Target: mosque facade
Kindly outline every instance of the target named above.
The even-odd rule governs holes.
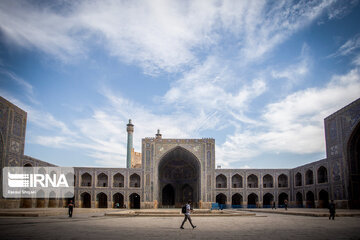
[[[197,208],[210,208],[212,203],[216,202],[231,207],[238,208],[270,207],[273,200],[280,208],[287,199],[291,207],[327,207],[330,200],[334,200],[338,208],[360,208],[360,98],[324,119],[326,146],[326,158],[315,162],[289,169],[226,169],[216,168],[215,139],[211,138],[193,139],[173,139],[163,138],[159,130],[155,137],[143,138],[141,153],[136,153],[133,148],[133,134],[135,126],[131,121],[127,124],[128,139],[127,152],[127,168],[74,167],[75,193],[74,200],[76,207],[85,208],[172,208],[182,206],[184,202],[191,200]],[[12,166],[29,166],[38,167],[54,166],[56,165],[33,158],[24,154],[27,113],[0,96],[0,159],[1,167]],[[0,208],[64,207],[70,199],[63,199],[52,195],[44,198],[24,199],[0,199]],[[2,197],[2,183],[0,189]],[[2,170],[0,178],[2,182]]]

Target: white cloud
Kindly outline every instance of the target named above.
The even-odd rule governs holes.
[[[191,112],[175,112],[168,114],[159,114],[138,104],[113,93],[106,88],[102,93],[107,102],[101,109],[94,109],[91,116],[75,120],[72,127],[75,136],[70,136],[64,131],[59,133],[46,136],[36,136],[33,141],[38,144],[49,147],[72,149],[84,149],[89,157],[93,158],[95,162],[98,166],[103,166],[124,167],[126,156],[126,125],[130,117],[135,125],[134,138],[134,146],[136,151],[141,151],[141,138],[148,136],[155,136],[156,129],[163,129],[162,133],[165,138],[180,138],[199,137],[199,132],[205,129],[211,128],[217,123],[216,118],[212,115],[208,115],[203,112],[198,112],[195,117]],[[59,127],[55,124],[52,124],[53,127]]]
[[[227,167],[233,162],[251,158],[263,152],[282,151],[296,153],[312,153],[324,150],[322,121],[324,117],[356,98],[359,91],[359,74],[357,68],[343,76],[336,76],[324,88],[311,88],[291,94],[277,103],[268,104],[259,118],[247,115],[251,103],[265,93],[270,86],[261,73],[247,79],[236,71],[247,63],[260,60],[293,34],[320,17],[324,11],[332,7],[334,1],[278,1],[274,2],[264,1],[108,1],[79,1],[65,4],[66,9],[57,9],[49,4],[40,7],[24,1],[13,1],[0,4],[0,29],[10,42],[29,49],[37,49],[54,56],[66,62],[78,57],[86,57],[91,46],[104,47],[109,54],[124,62],[141,66],[146,73],[153,74],[163,71],[180,73],[181,77],[170,84],[170,88],[164,95],[157,98],[158,106],[147,107],[106,89],[100,92],[107,102],[100,108],[94,108],[91,114],[66,124],[51,114],[20,103],[27,112],[31,123],[49,131],[50,134],[34,136],[33,141],[48,147],[83,149],[100,166],[124,166],[126,151],[126,123],[130,117],[135,124],[134,143],[137,151],[141,151],[140,141],[143,136],[154,136],[156,129],[161,129],[165,138],[197,138],[206,130],[218,130],[230,125],[235,128],[235,132],[227,136],[226,141],[217,146],[217,161]],[[305,51],[297,62],[282,70],[269,71],[273,78],[283,78],[295,85],[307,76],[310,68],[310,61]],[[343,45],[338,54],[349,54],[358,48],[358,39],[354,38]],[[28,92],[33,93],[33,88],[20,78],[8,75]],[[233,49],[234,59],[228,60],[221,52],[226,48]],[[232,39],[231,43],[223,40]]]
[[[263,125],[250,127],[244,131],[237,131],[233,135],[227,136],[226,142],[217,147],[217,159],[221,162],[228,165],[232,162],[248,160],[262,153],[271,152],[271,153],[282,152],[288,152],[297,154],[316,153],[325,151],[323,123],[324,118],[358,98],[360,90],[360,70],[356,68],[344,75],[338,76],[334,76],[328,84],[321,88],[311,88],[296,92],[289,95],[284,99],[278,102],[269,104],[266,107],[261,118]]]
[[[0,80],[0,81],[6,83],[3,85],[7,85],[6,81],[10,81],[14,82],[20,87],[24,90],[26,96],[29,101],[35,104],[38,104],[38,101],[36,101],[34,95],[33,86],[29,83],[11,71],[5,69],[5,65],[4,67],[0,67],[0,75],[4,76]]]
[[[266,91],[266,82],[262,79],[253,79],[251,83],[247,84],[233,73],[230,67],[220,60],[214,57],[210,57],[202,64],[197,66],[178,80],[173,83],[171,87],[166,93],[163,98],[163,103],[167,104],[171,106],[176,106],[180,109],[190,105],[192,111],[204,111],[207,113],[217,112],[216,116],[223,115],[222,119],[226,115],[230,115],[238,120],[246,122],[251,120],[245,117],[244,113],[247,109],[248,103],[259,96]]]
[[[245,17],[237,16],[236,12],[232,11],[233,16],[229,17],[235,21],[240,18],[240,22],[244,28],[239,32],[244,36],[241,41],[242,47],[240,50],[241,55],[245,61],[250,61],[258,59],[263,56],[292,35],[292,34],[308,25],[316,19],[320,17],[324,10],[333,4],[333,1],[315,1],[311,2],[305,1],[299,1],[295,3],[291,1],[277,1],[275,3],[264,1],[251,1],[246,7]],[[231,29],[232,25],[227,26]]]
[[[38,110],[27,104],[12,96],[12,94],[4,90],[0,89],[0,95],[12,103],[26,112],[27,112],[27,120],[31,122],[33,124],[41,128],[49,130],[55,130],[62,134],[69,135],[73,137],[74,136],[74,132],[70,130],[64,122],[58,120],[51,114],[47,112],[41,111],[43,110]],[[58,142],[62,139],[59,139],[55,141]]]
[[[243,62],[259,59],[298,30],[303,28],[320,16],[326,8],[332,5],[334,1],[300,1],[295,3],[288,1],[278,1],[274,3],[263,1],[169,1],[162,0],[149,1],[82,1],[63,4],[65,6],[55,8],[50,3],[41,5],[32,5],[25,1],[9,1],[0,5],[0,27],[11,42],[30,49],[35,48],[61,59],[66,62],[75,60],[78,56],[85,57],[90,45],[102,46],[107,49],[109,54],[117,57],[124,62],[137,64],[143,68],[146,73],[153,74],[161,71],[178,72],[189,66],[198,63],[202,57],[197,53],[207,51],[211,55],[212,49],[222,48],[221,43],[230,35],[236,39],[233,46],[238,51]]]
[[[360,48],[360,34],[358,34],[353,37],[345,42],[337,51],[337,52],[329,56],[332,57],[345,56],[349,55],[353,53]]]
[[[279,70],[272,70],[271,73],[272,77],[276,79],[283,79],[285,80],[283,84],[287,89],[291,89],[294,86],[298,85],[303,82],[310,70],[312,60],[309,56],[309,48],[307,44],[303,44],[303,47],[298,62],[294,64],[289,64],[285,69]]]
[[[24,1],[9,1],[3,2],[0,6],[0,27],[1,29],[11,41],[23,47],[30,48],[36,48],[66,61],[71,57],[82,53],[84,49],[82,49],[80,42],[76,35],[76,31],[78,27],[75,20],[70,16],[66,16],[57,14],[47,7],[41,8]]]
[[[350,13],[351,9],[352,8],[357,5],[359,1],[357,0],[352,0],[350,1],[345,1],[347,2],[341,1],[335,2],[335,3],[331,5],[327,11],[328,15],[328,17],[330,20],[335,19],[340,19]]]

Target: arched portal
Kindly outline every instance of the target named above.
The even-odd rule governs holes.
[[[249,188],[258,188],[258,177],[256,175],[252,174],[250,175],[249,175],[247,179],[248,187]]]
[[[81,186],[83,187],[88,186],[86,187],[91,187],[92,180],[92,176],[88,173],[85,173],[81,175]]]
[[[53,208],[57,207],[56,194],[56,193],[52,191],[49,195],[48,208]]]
[[[310,208],[314,208],[315,206],[315,199],[314,195],[312,191],[308,191],[306,194],[306,207]]]
[[[303,196],[301,192],[297,192],[296,195],[296,207],[302,208],[303,206]]]
[[[313,182],[313,171],[309,169],[305,174],[305,181],[306,185],[310,185],[313,184],[314,180]]]
[[[188,201],[192,201],[194,207],[197,207],[200,199],[200,167],[199,160],[189,151],[181,147],[176,147],[161,158],[158,169],[159,183],[158,181],[159,189],[159,207],[162,207],[162,204],[169,201],[169,197],[172,198],[172,191],[169,187],[165,189],[165,188],[169,183],[174,191],[173,197],[174,199],[174,207],[180,207]]]
[[[89,193],[85,192],[81,194],[81,208],[91,208],[91,195]]]
[[[32,198],[21,198],[20,204],[20,208],[32,208]]]
[[[113,187],[124,187],[124,176],[122,174],[118,173],[114,175],[113,180]]]
[[[285,200],[288,200],[288,194],[284,193],[281,193],[278,198],[278,203],[279,207],[284,207],[285,203]]]
[[[141,183],[140,185],[141,180],[140,176],[137,174],[135,173],[131,175],[130,178],[130,187],[136,188],[140,188]]]
[[[273,200],[274,202],[274,196],[270,193],[266,193],[263,197],[263,207],[266,208],[270,208],[272,205]]]
[[[263,187],[266,188],[273,188],[273,178],[270,174],[266,174],[263,178]]]
[[[45,206],[45,194],[43,190],[39,190],[36,194],[36,207],[39,208],[44,208]]]
[[[232,181],[232,187],[235,188],[242,188],[243,186],[242,176],[238,175],[240,174],[235,174],[234,176],[233,174]]]
[[[168,184],[163,188],[162,193],[162,205],[165,206],[174,206],[175,202],[175,191],[171,184]],[[186,194],[185,195],[186,197]]]
[[[115,193],[113,196],[113,208],[123,208],[124,204],[124,198],[122,194],[120,193]]]
[[[318,183],[327,183],[328,181],[327,173],[327,169],[323,166],[322,166],[318,169],[317,174]]]
[[[232,206],[233,208],[237,208],[241,207],[243,200],[243,198],[241,194],[237,193],[235,193],[232,197]]]
[[[33,206],[32,207],[33,203],[33,198],[23,197],[22,196],[20,203],[20,208],[32,208]],[[27,188],[26,190],[25,188],[25,191],[29,191],[31,190]]]
[[[327,191],[323,190],[322,189],[319,193],[319,208],[328,208],[329,202],[329,195]]]
[[[295,186],[302,186],[302,176],[300,172],[298,172],[295,176]]]
[[[216,197],[216,202],[219,204],[226,204],[227,198],[225,194],[220,193],[220,195],[219,193]]]
[[[133,209],[140,209],[140,197],[137,193],[133,193],[129,196],[130,204],[130,208]]]
[[[347,162],[349,170],[349,207],[352,208],[360,208],[360,123],[358,123],[351,135],[348,142],[347,149]]]
[[[250,193],[252,194],[248,195],[248,208],[253,208],[257,207],[258,200],[258,196],[254,193]]]
[[[288,187],[288,178],[285,174],[281,174],[278,178],[278,186],[279,188],[284,187]]]
[[[219,188],[227,188],[227,180],[226,176],[225,176],[222,174],[221,174],[217,176],[216,179],[216,187]]]
[[[97,178],[97,187],[108,187],[108,176],[106,174],[102,173],[98,175]]]
[[[97,194],[96,200],[97,202],[98,208],[107,208],[107,196],[106,194],[101,192],[102,193]]]

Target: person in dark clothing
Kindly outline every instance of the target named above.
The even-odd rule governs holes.
[[[284,201],[285,210],[287,210],[288,206],[288,200],[286,198]]]
[[[274,200],[272,203],[272,209],[276,209],[276,202]]]
[[[193,229],[197,227],[193,225],[191,219],[190,215],[190,211],[192,211],[191,205],[191,201],[187,201],[189,202],[186,205],[186,212],[184,214],[184,219],[181,225],[180,229],[184,229],[183,225],[188,219]]]
[[[68,205],[68,211],[69,217],[73,217],[72,216],[74,205],[72,200],[70,200],[70,203]]]
[[[335,217],[335,205],[333,200],[331,200],[331,204],[330,202],[328,209],[329,207],[329,214],[330,212],[329,220],[332,218],[333,221]]]

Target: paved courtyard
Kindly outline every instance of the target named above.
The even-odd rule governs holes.
[[[11,217],[0,217],[0,239],[140,239],[167,239],[165,240],[184,239],[276,239],[360,239],[360,217],[339,217],[334,221],[330,221],[325,217],[296,216],[266,213],[256,213],[256,216],[236,217],[193,217],[193,221],[197,228],[192,230],[187,222],[184,230],[179,229],[182,219],[179,217],[106,217],[100,212],[85,213],[76,215],[76,211],[72,220],[65,216],[31,217],[27,218]]]

